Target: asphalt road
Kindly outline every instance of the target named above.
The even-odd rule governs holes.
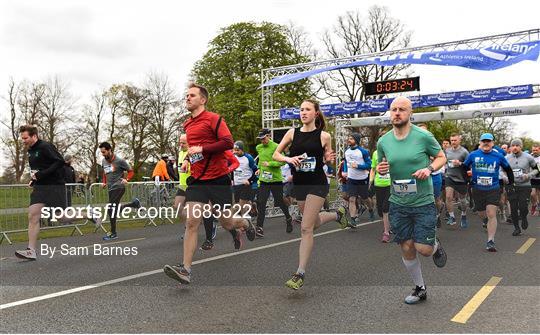
[[[21,261],[12,256],[14,249],[25,248],[24,244],[0,246],[0,331],[4,333],[201,333],[276,333],[366,333],[396,332],[406,333],[540,333],[540,241],[536,240],[524,254],[515,253],[531,238],[539,238],[540,217],[530,218],[530,227],[522,237],[511,237],[513,227],[500,223],[496,239],[498,253],[485,252],[486,235],[477,217],[470,216],[470,227],[465,230],[443,226],[438,234],[448,254],[448,265],[442,269],[436,268],[430,258],[422,258],[422,268],[428,291],[428,301],[411,307],[403,303],[403,299],[414,287],[402,264],[398,246],[380,243],[381,221],[369,222],[355,230],[338,230],[335,222],[320,228],[307,272],[305,285],[300,291],[292,291],[283,285],[297,267],[299,227],[291,234],[286,234],[283,219],[269,219],[265,226],[265,238],[252,242],[246,241],[242,252],[234,252],[230,234],[219,229],[214,250],[196,252],[191,285],[183,286],[165,276],[161,270],[164,264],[177,264],[181,255],[181,225],[167,225],[120,231],[120,239],[104,247],[137,248],[137,256],[94,256],[92,244],[102,242],[98,234],[42,240],[42,244],[59,248],[63,243],[72,246],[89,246],[89,255],[69,256],[56,251],[53,257],[40,256],[36,262]],[[503,278],[465,323],[450,321],[493,276]],[[203,231],[201,227],[199,242],[203,241]]]

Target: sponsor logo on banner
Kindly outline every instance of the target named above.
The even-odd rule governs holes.
[[[537,46],[537,44],[504,44],[506,45],[488,47],[480,49],[479,53],[486,57],[499,61],[507,61],[516,57],[523,54],[527,54],[529,51]]]
[[[491,94],[491,90],[487,89],[483,90],[481,90],[471,91],[470,97],[477,99],[487,99],[489,98]]]
[[[378,111],[383,110],[387,111],[388,107],[387,99],[377,99],[375,100],[370,100],[369,103],[369,108],[371,109],[375,109]]]
[[[440,101],[446,101],[444,102],[451,101],[455,101],[456,99],[456,93],[443,93],[437,95],[437,100]]]

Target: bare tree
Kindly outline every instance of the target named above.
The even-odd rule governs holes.
[[[98,180],[98,154],[97,154],[101,133],[103,132],[104,116],[107,110],[107,92],[99,91],[92,94],[91,99],[91,103],[83,106],[80,121],[76,129],[78,136],[78,140],[76,143],[78,155],[77,162],[88,171],[89,181],[93,183]]]
[[[45,94],[42,100],[42,114],[40,125],[42,132],[42,137],[56,146],[61,153],[65,153],[74,142],[71,135],[72,131],[69,122],[74,114],[74,100],[69,90],[69,85],[56,76],[46,80],[45,87]]]
[[[147,77],[144,87],[146,96],[145,105],[149,113],[150,121],[149,125],[150,129],[150,139],[156,154],[161,154],[167,152],[173,152],[177,146],[177,142],[176,135],[180,126],[176,119],[177,108],[180,104],[179,98],[170,84],[167,75],[155,73],[150,73]]]
[[[8,86],[8,94],[6,99],[9,105],[9,118],[6,120],[1,120],[2,125],[6,128],[1,138],[4,150],[7,155],[8,161],[8,170],[11,170],[15,173],[12,174],[13,180],[6,180],[9,182],[20,182],[23,174],[27,159],[23,145],[19,138],[19,133],[18,129],[21,124],[21,115],[17,111],[17,102],[19,90],[13,79],[11,77]]]

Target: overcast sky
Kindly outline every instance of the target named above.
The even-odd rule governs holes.
[[[159,71],[167,74],[178,90],[183,90],[194,62],[201,58],[207,49],[208,42],[218,34],[220,29],[233,23],[245,21],[267,21],[284,24],[291,21],[306,30],[315,44],[320,43],[320,34],[334,24],[338,16],[350,10],[364,12],[374,4],[388,7],[392,16],[402,21],[413,34],[411,47],[531,29],[540,27],[540,1],[487,2],[483,1],[392,1],[388,0],[370,1],[290,1],[282,0],[260,1],[140,1],[100,1],[5,0],[0,2],[0,95],[4,96],[9,78],[39,80],[51,75],[58,75],[71,84],[72,91],[82,103],[97,89],[121,82],[141,83],[148,71]],[[487,88],[510,85],[540,83],[540,61],[523,63],[504,69],[489,72],[464,69],[455,67],[415,66],[413,71],[421,76],[422,94]],[[540,115],[510,118],[517,123],[516,135],[526,134],[540,141]],[[5,104],[0,110],[5,113]]]

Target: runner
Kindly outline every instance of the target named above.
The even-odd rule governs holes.
[[[469,153],[465,148],[461,146],[461,134],[452,134],[450,138],[451,146],[445,152],[447,160],[446,179],[445,183],[446,187],[446,207],[449,217],[447,224],[452,226],[456,224],[454,209],[454,199],[456,195],[460,203],[461,217],[460,224],[461,228],[467,228],[468,224],[466,214],[467,206],[466,197],[467,193],[466,172],[463,168],[462,165]]]
[[[30,205],[28,208],[28,247],[24,250],[18,250],[14,252],[16,257],[28,260],[36,260],[37,256],[36,251],[38,238],[40,230],[40,220],[43,213],[43,209],[48,208],[50,215],[57,211],[53,209],[62,209],[66,208],[66,190],[63,172],[64,163],[64,159],[53,144],[39,139],[37,126],[33,125],[24,125],[19,128],[20,138],[28,152],[28,160],[30,168],[30,175],[31,179],[28,185],[32,190],[30,197]],[[63,216],[57,220],[64,222],[71,222],[77,219],[86,219],[87,217],[80,217],[68,218]],[[98,217],[95,222],[97,225],[101,225],[101,221]],[[87,213],[88,217],[92,217],[90,213]]]
[[[258,169],[254,159],[250,154],[244,151],[244,144],[241,140],[234,143],[234,154],[239,163],[238,167],[234,171],[234,194],[235,202],[239,204],[243,214],[247,213],[251,211],[251,201],[253,201],[253,193],[251,187],[252,182],[255,178],[255,175]]]
[[[279,145],[270,139],[271,132],[267,129],[262,129],[257,138],[261,140],[261,144],[257,145],[256,149],[259,157],[258,171],[259,183],[259,189],[257,198],[258,206],[258,211],[256,233],[257,237],[264,237],[264,232],[263,228],[265,217],[266,205],[271,192],[274,200],[274,205],[281,209],[285,216],[286,232],[290,234],[293,230],[292,219],[288,208],[283,200],[283,188],[281,170],[283,163],[275,161],[272,156],[278,146]]]
[[[512,221],[515,229],[512,235],[517,236],[521,234],[521,230],[519,225],[519,221],[521,218],[521,228],[525,231],[528,227],[528,223],[527,219],[528,211],[528,204],[530,199],[531,189],[531,179],[539,174],[538,173],[537,164],[533,156],[522,151],[523,142],[519,139],[515,139],[511,141],[511,149],[512,153],[506,156],[507,159],[513,171],[515,182],[515,188],[512,192],[508,192],[508,196],[510,203]]]
[[[390,175],[388,174],[382,176],[376,171],[376,167],[378,164],[378,159],[377,150],[375,150],[372,155],[371,162],[371,169],[369,178],[370,182],[370,186],[373,185],[375,189],[375,193],[377,208],[378,215],[382,218],[383,224],[383,231],[381,239],[381,242],[386,243],[390,243],[390,227],[388,215],[389,209],[390,185]]]
[[[480,217],[484,220],[487,218],[487,228],[488,240],[486,244],[486,250],[492,252],[496,252],[495,241],[495,237],[497,226],[497,207],[499,204],[500,195],[499,172],[501,166],[507,174],[509,181],[508,190],[514,189],[514,176],[511,168],[508,162],[504,156],[493,149],[494,143],[494,136],[488,132],[480,136],[479,148],[470,154],[463,164],[467,169],[471,167],[472,173],[473,196],[475,207]]]
[[[531,199],[531,216],[540,216],[540,178],[532,178],[531,181],[532,188]],[[532,145],[531,153],[537,164],[537,169],[540,169],[540,144],[536,143]]]
[[[105,241],[117,239],[118,238],[116,226],[117,216],[121,211],[121,207],[141,208],[140,199],[134,198],[130,203],[120,204],[122,198],[126,190],[125,186],[134,175],[133,171],[125,160],[114,154],[110,143],[106,142],[102,142],[99,146],[100,151],[103,157],[102,163],[103,173],[103,179],[102,184],[103,188],[108,187],[108,199],[109,197],[108,215],[110,222],[111,229],[103,238]]]
[[[424,256],[432,256],[436,267],[445,267],[447,256],[436,235],[436,211],[430,173],[439,169],[446,163],[446,159],[441,148],[431,133],[411,124],[412,104],[407,97],[396,97],[390,105],[390,117],[393,129],[379,139],[377,146],[379,162],[376,170],[382,175],[391,174],[391,192],[389,210],[389,219],[394,235],[394,241],[400,245],[403,262],[415,285],[412,293],[405,298],[405,303],[414,304],[427,299],[426,288],[422,274],[420,262],[417,257],[417,252]],[[430,156],[435,158],[430,164]]]
[[[302,214],[301,231],[301,240],[299,250],[299,265],[297,270],[293,275],[291,279],[286,282],[286,286],[292,289],[297,290],[303,286],[307,264],[313,248],[313,231],[325,223],[332,221],[338,221],[342,229],[352,225],[346,208],[341,207],[335,212],[320,212],[329,191],[329,187],[323,169],[324,163],[336,159],[331,147],[331,135],[324,131],[325,123],[319,103],[313,100],[304,100],[300,107],[300,119],[303,127],[288,130],[273,155],[273,159],[279,162],[285,162],[293,165],[293,192]],[[290,157],[285,156],[281,153],[290,145]]]
[[[164,265],[164,271],[166,275],[184,284],[189,284],[191,280],[191,267],[194,254],[197,248],[197,232],[203,215],[212,214],[212,209],[219,210],[219,222],[226,230],[243,229],[251,242],[255,237],[255,230],[249,219],[235,216],[231,207],[232,196],[231,181],[228,175],[229,170],[224,152],[233,148],[232,136],[224,120],[218,115],[206,110],[206,104],[208,100],[208,91],[201,85],[191,84],[186,95],[186,109],[191,112],[191,117],[185,121],[183,127],[186,131],[188,143],[188,151],[191,167],[191,174],[186,191],[186,203],[187,215],[185,236],[183,242],[183,263],[178,265]]]
[[[368,207],[370,215],[370,220],[374,219],[373,205],[370,199],[369,190],[369,172],[371,168],[371,159],[368,151],[360,146],[360,134],[354,133],[348,137],[348,143],[349,147],[345,152],[345,161],[343,165],[343,173],[346,174],[347,180],[347,189],[349,197],[349,209],[352,220],[359,224],[359,216],[360,216],[357,205],[357,198],[360,198],[363,203]]]

